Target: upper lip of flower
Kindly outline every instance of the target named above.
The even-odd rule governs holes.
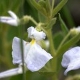
[[[31,26],[31,27],[28,28],[28,37],[30,38],[34,38],[36,40],[40,40],[45,39],[46,35],[43,31],[37,31],[36,28],[35,28]]]

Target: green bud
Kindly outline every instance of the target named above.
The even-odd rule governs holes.
[[[72,35],[76,35],[80,33],[80,26],[76,28],[72,28],[70,31]]]
[[[24,24],[29,22],[29,21],[31,17],[26,15],[27,16],[23,16],[20,20],[20,23]]]

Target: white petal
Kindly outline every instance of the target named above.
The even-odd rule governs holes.
[[[14,19],[10,20],[5,22],[8,24],[14,26],[18,26],[18,22]]]
[[[10,11],[7,12],[10,14],[12,18],[17,20],[18,18],[14,12]]]
[[[72,48],[64,53],[63,58],[61,64],[62,66],[66,68],[72,60],[79,58],[80,58],[80,47],[75,47],[73,48]]]
[[[22,40],[18,39],[20,38],[14,37],[12,45],[13,52],[12,50],[13,63],[15,64],[17,63],[21,63],[22,61],[21,56],[21,52],[20,41]],[[25,47],[27,44],[27,42],[25,41],[23,41],[23,53],[25,49]],[[26,55],[24,52],[24,57]]]
[[[31,72],[37,71],[43,67],[44,67],[47,62],[52,58],[52,56],[44,50],[38,45],[35,43],[36,44],[32,45],[29,51],[25,60],[26,65],[27,63],[27,68],[31,71],[33,71]]]
[[[7,21],[8,20],[12,20],[12,17],[10,17],[0,16],[0,22],[6,20]]]
[[[37,40],[40,40],[45,39],[46,35],[43,31],[39,31],[41,32],[37,31],[34,27],[30,27],[26,30],[28,30],[28,37],[33,38]]]
[[[3,78],[13,76],[19,74],[23,73],[21,72],[23,71],[18,71],[20,67],[18,68],[16,68],[5,71],[0,73],[0,78]]]
[[[0,22],[10,24],[8,25],[18,26],[19,22],[18,24],[18,21],[17,21],[11,17],[6,17],[2,16],[1,18],[0,16]]]
[[[68,74],[66,73],[72,70],[75,70],[80,68],[80,58],[78,59],[76,59],[72,61],[69,63],[67,68],[64,73],[66,75]]]
[[[13,26],[18,26],[19,24],[19,20],[17,16],[11,11],[8,11],[8,13],[12,16],[10,17],[4,16],[0,16],[0,22],[6,23]]]

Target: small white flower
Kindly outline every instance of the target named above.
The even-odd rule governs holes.
[[[19,25],[19,20],[15,13],[11,12],[13,11],[8,11],[8,13],[9,13],[11,17],[4,16],[0,16],[0,22],[10,24],[8,25],[17,26]]]
[[[22,42],[23,44],[23,50],[24,58],[24,62],[26,69],[27,69],[33,72],[36,71],[40,70],[41,68],[45,66],[45,65],[49,60],[53,58],[52,56],[39,46],[36,42],[36,40],[41,40],[45,38],[45,33],[41,31],[42,32],[35,31],[37,30],[32,27],[31,27],[29,28],[28,29],[28,34],[30,35],[27,35],[31,38],[33,38],[32,41],[29,43],[23,40]],[[21,66],[22,62],[21,55],[22,57],[21,52],[22,54],[20,42],[22,40],[18,39],[20,38],[14,37],[12,45],[12,51],[13,49],[12,54],[13,60],[13,64],[19,64],[20,65],[19,68],[13,69],[0,73],[0,78],[6,77],[14,75],[21,74],[22,72],[22,67]],[[34,34],[33,32],[34,30]],[[33,37],[32,36],[33,34]]]
[[[69,50],[64,53],[63,58],[61,64],[63,67],[67,68],[65,72],[63,73],[66,75],[68,74],[66,73],[72,70],[75,70],[80,68],[80,47],[75,47]]]
[[[37,44],[35,40],[30,41],[32,42],[26,44],[25,40],[24,42],[23,40],[23,47],[24,57],[24,61],[26,65],[26,66],[30,71],[35,72],[33,71],[38,71],[40,69],[45,66],[45,64],[53,57],[43,49]],[[21,54],[20,43],[20,39],[16,37],[13,39],[13,45],[12,43],[13,50],[12,55],[13,59],[13,63],[16,64],[17,63],[18,64],[22,63]]]
[[[40,32],[35,29],[35,28],[31,26],[31,27],[28,28],[28,37],[36,40],[40,40],[45,39],[46,35],[43,31],[40,31]]]

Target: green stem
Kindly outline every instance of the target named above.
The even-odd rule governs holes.
[[[22,62],[23,66],[22,64],[23,76],[23,80],[26,80],[25,68],[24,64],[25,66],[24,62],[24,58],[23,45],[23,41],[22,40],[24,31],[24,27],[21,27],[24,25],[20,26],[19,25],[18,31],[19,29],[19,35],[21,39],[20,42],[21,54]]]
[[[35,25],[39,25],[38,24],[30,15],[30,19]]]
[[[58,80],[57,74],[56,73],[52,76],[52,80]]]
[[[59,50],[64,43],[68,38],[70,36],[70,32],[69,32],[62,41],[59,46],[58,49]]]
[[[62,10],[62,12],[66,19],[69,26],[71,27],[75,25],[75,24],[72,17],[70,12],[68,8],[66,7],[68,6],[64,6]]]
[[[55,73],[52,77],[51,80],[58,80],[57,77],[56,70],[57,72],[57,58],[54,56],[56,56],[56,52],[54,46],[52,33],[51,29],[50,29],[46,31],[47,36],[50,43],[50,52],[53,57],[54,57],[51,61],[51,66],[52,72],[56,72]]]
[[[46,33],[49,41],[50,43],[50,51],[53,57],[54,55],[55,57],[55,50],[53,41],[52,32],[50,28],[49,30],[45,31],[48,33]]]

